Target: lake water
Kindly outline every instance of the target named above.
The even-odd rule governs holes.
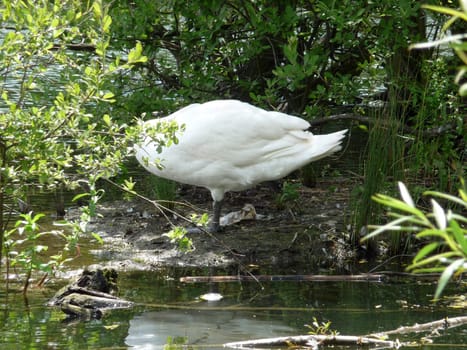
[[[119,276],[120,296],[137,304],[132,310],[117,310],[101,320],[84,321],[67,319],[59,309],[43,306],[60,285],[50,285],[41,290],[31,290],[26,303],[21,293],[0,291],[1,312],[0,321],[0,349],[174,349],[175,343],[188,345],[188,349],[222,349],[225,342],[291,335],[305,334],[309,331],[305,324],[312,324],[314,317],[320,322],[331,321],[330,329],[338,331],[342,335],[361,335],[450,317],[465,315],[465,310],[430,303],[435,288],[433,284],[413,281],[385,282],[277,282],[260,283],[254,282],[206,284],[190,284],[178,282],[180,277],[206,272],[180,269],[173,269],[154,272],[122,272]],[[465,349],[467,345],[467,326],[449,329],[433,339],[436,344],[426,345],[425,349]],[[221,293],[223,299],[216,302],[203,301],[198,297],[209,292]],[[466,293],[452,283],[445,294]],[[411,334],[409,338],[399,336],[400,341],[417,340],[422,336]]]

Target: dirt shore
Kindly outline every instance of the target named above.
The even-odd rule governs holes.
[[[302,186],[298,188],[299,196],[298,200],[278,205],[277,198],[279,192],[268,185],[261,185],[252,190],[236,193],[227,193],[224,203],[222,214],[240,210],[247,202],[255,207],[257,215],[256,220],[245,220],[225,227],[222,232],[211,234],[202,232],[189,234],[196,248],[191,252],[182,252],[163,234],[171,230],[169,222],[151,203],[138,199],[127,201],[115,201],[99,205],[98,211],[101,216],[90,225],[90,229],[100,234],[104,240],[104,246],[98,253],[101,259],[107,264],[120,269],[156,269],[169,266],[202,267],[218,267],[235,270],[247,268],[251,270],[260,269],[262,273],[315,273],[322,269],[346,269],[346,263],[354,254],[347,244],[346,225],[350,192],[353,185],[341,179],[333,179],[329,182],[319,181],[314,188]],[[190,203],[190,206],[179,204],[173,210],[187,217],[194,213],[199,214],[210,211],[211,201],[208,191],[201,188],[183,187],[179,194],[181,203]],[[170,219],[174,224],[186,226],[185,222],[170,213]]]

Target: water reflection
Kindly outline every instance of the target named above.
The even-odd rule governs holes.
[[[129,334],[125,341],[126,345],[141,349],[161,349],[168,339],[182,339],[191,345],[209,345],[210,349],[214,346],[221,348],[223,343],[236,340],[279,336],[295,334],[295,329],[283,324],[280,319],[265,319],[256,315],[252,312],[222,311],[196,310],[168,310],[147,312],[130,321]]]

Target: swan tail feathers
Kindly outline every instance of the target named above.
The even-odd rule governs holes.
[[[342,149],[342,140],[345,136],[348,130],[343,130],[329,134],[323,135],[313,135],[312,140],[312,160],[314,161],[328,156]]]

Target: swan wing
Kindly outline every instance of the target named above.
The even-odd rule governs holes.
[[[277,179],[310,162],[338,150],[340,141],[345,131],[333,134],[316,136],[306,131],[310,124],[303,119],[278,112],[269,112],[240,101],[230,100],[218,100],[200,104],[194,104],[184,108],[161,120],[174,120],[180,125],[184,125],[185,129],[179,139],[179,143],[162,149],[161,153],[157,153],[157,145],[150,141],[146,142],[137,152],[137,157],[144,153],[150,162],[145,165],[149,171],[161,176],[184,183],[207,187],[213,192],[223,193],[224,191],[245,189],[263,181]],[[164,167],[162,170],[150,163],[159,157]],[[149,124],[158,122],[158,120],[151,120]]]

